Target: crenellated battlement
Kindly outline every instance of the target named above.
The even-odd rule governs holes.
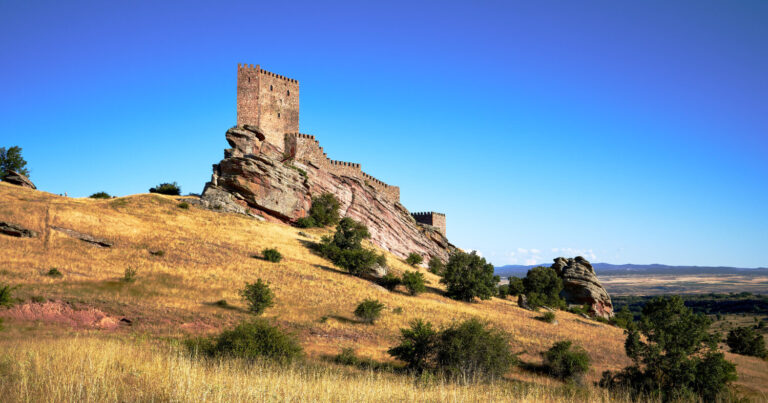
[[[298,80],[290,78],[262,69],[259,65],[247,64],[242,64],[238,63],[238,70],[251,70],[255,72],[279,79],[284,80],[291,83],[298,84]]]
[[[431,212],[421,212],[411,213],[411,216],[418,222],[424,224],[430,225],[438,228],[444,236],[446,233],[446,218],[444,213]]]

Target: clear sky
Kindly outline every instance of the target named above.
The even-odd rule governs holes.
[[[432,210],[447,213],[448,237],[461,248],[478,250],[495,265],[545,263],[555,256],[580,254],[595,262],[768,266],[768,1],[468,1],[305,2],[288,4],[281,1],[0,1],[0,146],[20,145],[39,189],[81,197],[101,190],[116,195],[138,194],[163,181],[177,181],[185,192],[200,192],[226,147],[224,132],[235,123],[236,63],[261,64],[263,68],[301,81],[301,131],[316,135],[332,159],[360,162],[366,172],[401,188],[402,203],[412,211]]]

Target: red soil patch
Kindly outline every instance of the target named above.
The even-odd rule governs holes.
[[[4,311],[0,311],[0,317],[21,321],[41,321],[47,323],[65,325],[77,328],[113,329],[120,326],[120,318],[112,317],[97,309],[88,307],[81,309],[75,309],[68,303],[60,301],[51,301],[42,303],[27,303],[22,305],[18,305]]]

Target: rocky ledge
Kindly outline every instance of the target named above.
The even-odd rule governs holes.
[[[607,319],[613,317],[613,306],[609,295],[598,279],[590,262],[580,256],[573,258],[567,258],[559,257],[555,259],[552,267],[562,279],[564,287],[561,294],[568,304],[589,305],[591,315],[603,317]]]
[[[419,253],[428,260],[436,256],[445,262],[454,247],[442,234],[432,227],[419,224],[411,216],[407,209],[399,203],[389,201],[374,188],[360,179],[330,173],[310,164],[305,164],[287,159],[280,150],[264,140],[264,136],[256,127],[232,127],[226,134],[226,139],[232,148],[225,150],[225,158],[218,164],[214,165],[212,178],[203,191],[202,204],[216,210],[233,212],[291,223],[308,214],[312,196],[327,192],[334,194],[341,204],[340,212],[342,216],[350,217],[367,225],[371,234],[371,241],[383,249],[403,258],[412,252]]]

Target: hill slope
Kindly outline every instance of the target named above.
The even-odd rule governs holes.
[[[461,303],[444,297],[437,277],[425,271],[431,291],[416,297],[400,292],[388,292],[367,281],[343,273],[326,260],[311,253],[308,246],[328,230],[300,230],[286,225],[259,221],[239,215],[213,212],[193,207],[186,209],[178,208],[179,198],[159,195],[139,195],[105,200],[68,198],[0,183],[0,221],[9,221],[39,232],[38,238],[23,239],[0,236],[0,282],[20,286],[14,294],[25,301],[13,308],[0,311],[0,317],[5,317],[7,329],[0,336],[6,347],[35,349],[22,343],[32,336],[76,334],[124,339],[141,335],[151,338],[174,338],[216,332],[250,316],[242,311],[237,291],[248,281],[268,280],[276,295],[276,304],[264,314],[283,327],[297,333],[311,360],[337,353],[343,347],[354,347],[359,355],[389,361],[386,350],[396,342],[400,329],[416,318],[425,318],[440,326],[475,315],[510,333],[514,348],[525,362],[540,363],[540,354],[558,340],[569,339],[586,348],[594,362],[588,378],[596,381],[603,370],[617,370],[629,363],[623,352],[623,334],[620,329],[562,312],[557,312],[558,326],[533,319],[539,314],[520,309],[514,301],[496,299],[475,303]],[[730,355],[739,365],[745,387],[757,391],[768,385],[768,368],[764,363]],[[381,300],[387,307],[382,319],[372,326],[356,323],[351,313],[358,302],[368,296]],[[70,237],[63,232],[51,230],[51,226],[67,228],[107,239],[115,245],[104,249]],[[549,378],[516,369],[509,377],[551,386],[559,384]],[[251,256],[274,246],[285,256],[281,263],[271,263]],[[397,273],[410,267],[392,255],[387,255],[390,267]],[[129,268],[137,271],[135,283],[118,281]],[[64,277],[55,278],[44,275],[50,268],[58,268]],[[224,299],[234,307],[219,307],[214,302]],[[118,325],[120,317],[132,321],[132,326]],[[94,316],[94,321],[77,319]]]

